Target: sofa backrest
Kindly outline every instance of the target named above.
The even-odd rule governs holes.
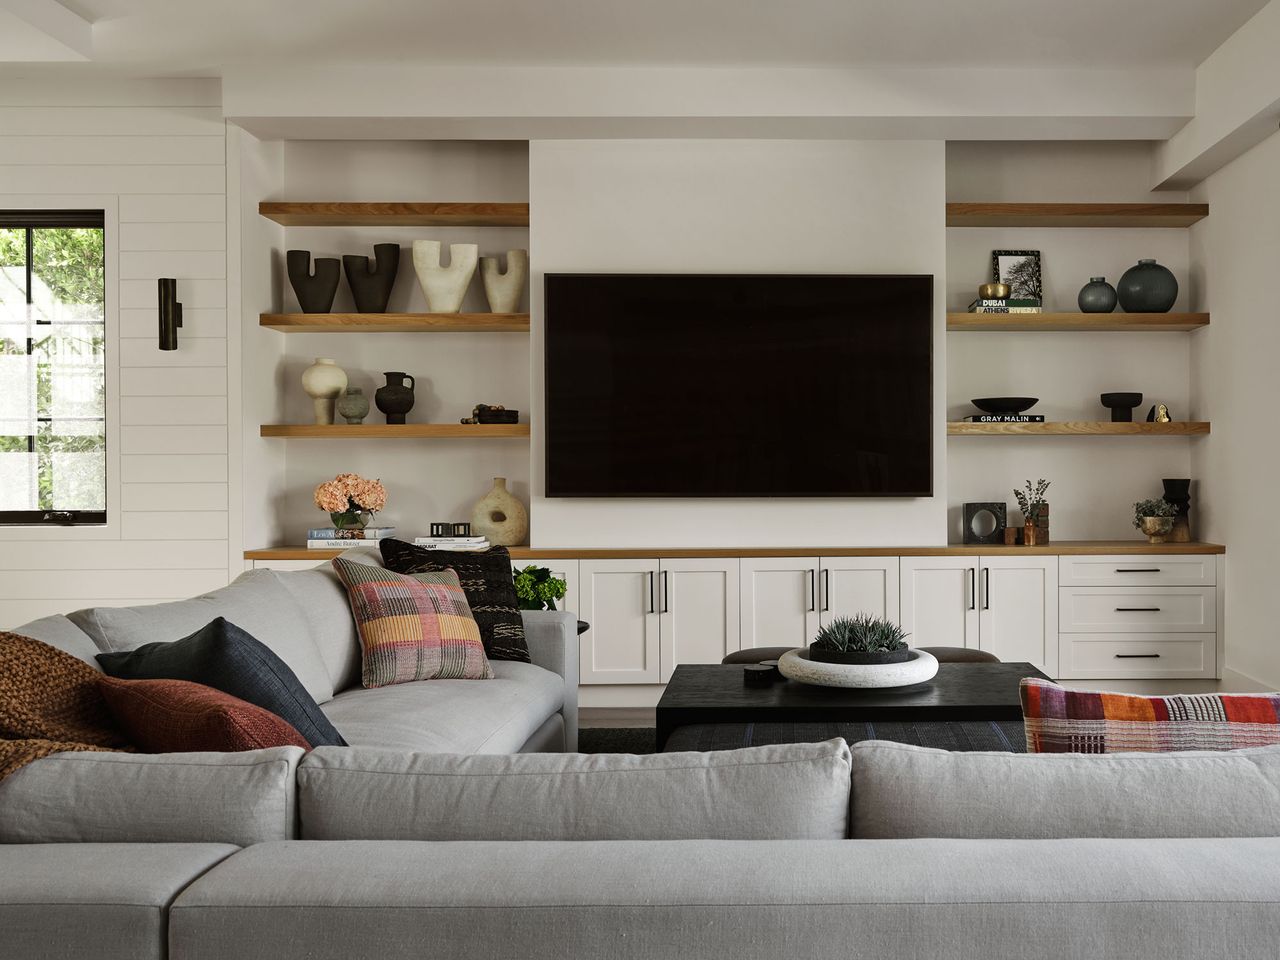
[[[1280,837],[1280,745],[1224,752],[1130,753],[1106,755],[951,752],[882,741],[865,741],[852,746],[852,837],[872,839],[932,838],[997,839]]]
[[[361,648],[347,592],[331,565],[327,563],[313,569],[281,572],[266,571],[290,594],[307,617],[311,636],[330,677],[335,693],[361,685]],[[358,562],[368,562],[368,557],[360,556]]]
[[[0,843],[155,843],[215,842],[242,845],[296,837],[296,770],[303,751],[296,746],[235,753],[136,754],[97,752],[64,752],[36,760],[0,781]]]
[[[319,747],[304,758],[298,772],[301,839],[330,840],[503,840],[841,839],[847,836],[850,757],[844,740],[700,753],[672,753],[643,756],[604,754],[435,755],[362,748]]]
[[[99,651],[93,640],[67,617],[59,614],[42,618],[15,628],[11,632],[46,643],[87,663],[100,672],[101,668],[94,657]]]

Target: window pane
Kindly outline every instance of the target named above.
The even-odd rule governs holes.
[[[0,436],[15,435],[30,435],[33,431],[36,411],[33,369],[34,361],[24,353],[18,354],[0,353]]]
[[[37,459],[35,454],[27,452],[27,438],[0,437],[0,510],[11,511],[26,511],[38,509],[38,492]]]
[[[26,233],[24,229],[0,228],[0,324],[15,322],[25,323],[27,316],[26,278]]]
[[[104,324],[58,324],[55,335],[44,336],[33,341],[33,356],[38,366],[36,371],[39,415],[47,417],[64,418],[92,418],[100,420],[104,417]],[[38,332],[48,332],[50,327],[38,327]]]
[[[62,323],[104,319],[104,283],[103,230],[88,228],[41,228],[33,231],[33,274],[31,296],[34,318],[40,322]]]
[[[39,510],[105,510],[105,448],[101,422],[56,420],[51,423],[42,423],[36,438],[39,480]]]

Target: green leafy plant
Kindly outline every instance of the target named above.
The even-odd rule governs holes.
[[[1051,482],[1040,478],[1034,485],[1030,480],[1026,481],[1025,490],[1014,489],[1014,494],[1025,521],[1030,524],[1037,524],[1047,504],[1044,495]]]
[[[553,576],[549,568],[530,565],[515,572],[514,581],[520,609],[537,610],[556,610],[556,600],[562,600],[567,592],[567,581]]]
[[[1176,506],[1163,499],[1145,499],[1134,503],[1134,513],[1133,526],[1138,529],[1142,529],[1142,518],[1147,517],[1176,517],[1177,510]]]
[[[905,639],[908,635],[899,624],[863,612],[852,617],[837,617],[821,629],[810,645],[819,649],[845,653],[865,653],[902,650],[907,646]]]

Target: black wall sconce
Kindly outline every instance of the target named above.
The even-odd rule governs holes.
[[[163,351],[172,351],[178,349],[177,329],[182,327],[182,304],[176,300],[176,278],[158,278],[159,309],[159,349]]]

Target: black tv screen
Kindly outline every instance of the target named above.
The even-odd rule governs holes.
[[[910,497],[932,495],[932,277],[927,275],[728,275],[552,274],[545,275],[546,495],[550,497]]]

